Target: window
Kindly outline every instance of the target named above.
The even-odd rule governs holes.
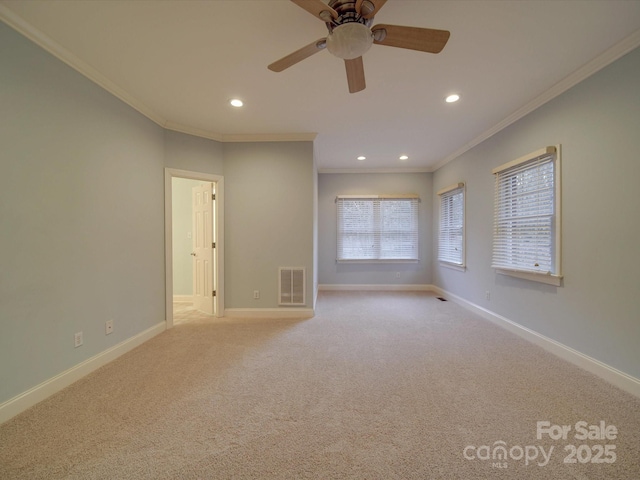
[[[418,197],[414,195],[400,196],[372,196],[339,196],[336,201],[337,205],[337,261],[418,261]]]
[[[519,159],[494,169],[495,181],[494,237],[493,246],[493,267],[497,272],[560,286],[560,170],[559,147],[547,147]]]
[[[438,256],[439,261],[446,265],[450,265],[456,267],[464,267],[464,183],[459,183],[441,190],[437,193],[440,197],[440,214],[439,233]]]

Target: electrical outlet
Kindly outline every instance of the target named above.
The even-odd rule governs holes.
[[[105,322],[105,335],[108,335],[112,333],[114,328],[113,319],[111,319]]]
[[[76,348],[82,345],[83,345],[83,334],[82,332],[78,332],[74,334],[74,347]]]
[[[486,291],[485,294],[485,296],[486,300],[490,301],[491,299],[491,295],[490,291]]]
[[[255,299],[259,299],[260,298],[260,294],[259,290],[254,290],[253,294],[253,298]]]

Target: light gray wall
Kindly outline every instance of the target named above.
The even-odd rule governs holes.
[[[307,266],[307,304],[310,308],[315,284],[434,284],[630,374],[640,379],[640,306],[637,273],[640,269],[639,189],[640,159],[640,51],[635,51],[433,174],[315,174],[312,143],[226,144],[162,129],[0,22],[0,289],[0,403],[164,320],[164,231],[163,166],[225,176],[226,303],[228,308],[277,307],[277,266]],[[563,253],[564,287],[556,288],[496,275],[490,268],[493,184],[491,168],[544,145],[563,144]],[[335,265],[335,195],[370,192],[374,190],[389,193],[418,193],[421,197],[421,262],[413,265]],[[467,271],[463,273],[441,268],[433,260],[437,243],[437,200],[433,191],[460,180],[467,182]],[[73,348],[73,332],[84,331],[84,347]],[[115,319],[115,333],[104,336],[104,321]],[[258,288],[263,298],[254,301],[251,295]],[[489,289],[492,301],[483,299]]]
[[[434,283],[446,290],[640,379],[640,280],[640,189],[637,182],[640,176],[640,48],[624,57],[434,173],[434,191],[458,181],[467,181],[466,213],[468,270],[462,273],[434,265]],[[554,287],[495,274],[490,267],[492,242],[493,186],[492,168],[542,147],[562,143],[562,222],[564,287]],[[437,221],[437,202],[434,194],[434,214]],[[485,291],[491,291],[491,301],[485,300]],[[433,229],[434,255],[437,231]]]
[[[0,266],[0,404],[164,320],[164,167],[225,176],[225,201],[225,283],[228,308],[277,307],[277,266],[303,266],[307,268],[307,307],[312,307],[314,278],[314,184],[316,180],[312,142],[220,144],[216,141],[164,130],[0,22],[0,146]],[[84,332],[84,346],[73,348],[73,334]],[[104,322],[113,318],[116,331],[105,337]],[[261,300],[253,300],[252,291],[261,290]]]
[[[224,175],[224,161],[222,144],[216,141],[169,130],[164,130],[164,141],[165,167],[201,173],[220,175]]]
[[[313,274],[313,144],[309,142],[229,143],[223,145],[225,180],[225,308],[278,308],[278,267],[306,267],[306,304],[309,309],[312,305]],[[252,296],[254,290],[259,290],[261,298],[255,301]]]
[[[393,174],[363,173],[320,173],[318,185],[318,225],[319,231],[318,248],[318,275],[320,284],[414,284],[423,285],[431,283],[432,242],[432,173],[397,173]],[[337,251],[336,241],[337,235],[336,196],[355,194],[418,194],[421,200],[419,206],[420,243],[419,248],[420,261],[416,263],[336,263]],[[395,277],[400,272],[400,278]]]
[[[164,295],[164,256],[163,133],[162,129],[0,22],[0,301],[0,403],[165,320]],[[84,332],[84,346],[74,349],[74,332]],[[105,322],[114,319],[114,333],[105,337]]]
[[[173,295],[193,296],[193,259],[191,255],[193,251],[192,188],[204,183],[200,181],[173,177],[172,182],[172,236],[173,270]]]
[[[192,228],[191,207],[191,188],[203,182],[174,177],[172,181],[172,244],[173,266],[173,295],[193,295],[193,263],[191,255],[192,249],[192,240],[187,235]],[[224,157],[221,143],[216,141],[169,130],[164,130],[164,137],[165,167],[192,172],[219,175],[224,175]]]

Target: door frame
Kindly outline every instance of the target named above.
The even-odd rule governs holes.
[[[216,287],[216,296],[214,300],[214,310],[216,318],[224,316],[224,176],[169,168],[165,168],[165,307],[166,329],[173,328],[173,257],[172,234],[172,178],[181,178],[216,183],[216,200],[214,208],[214,230],[216,234],[216,247],[213,252],[215,265],[213,283]]]

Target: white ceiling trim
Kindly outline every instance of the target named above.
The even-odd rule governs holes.
[[[238,143],[247,142],[287,142],[310,141],[314,141],[318,133],[295,133],[273,134],[219,134],[168,121],[162,126],[166,129],[213,140],[224,143],[229,143],[234,142]]]
[[[317,135],[316,133],[287,133],[283,134],[222,134],[223,142],[287,142],[310,141],[314,141]]]
[[[126,91],[114,83],[92,67],[77,57],[65,48],[37,29],[30,25],[4,5],[0,4],[0,19],[12,28],[60,60],[136,110],[157,124],[163,126],[166,122],[166,120],[146,105],[127,93]]]
[[[145,104],[130,94],[58,43],[31,25],[4,5],[0,4],[0,20],[87,78],[163,128],[221,142],[275,142],[314,141],[318,133],[252,134],[220,134],[197,128],[178,124],[167,120]]]
[[[391,173],[432,173],[433,169],[427,167],[403,168],[346,168],[345,169],[339,168],[319,168],[317,173],[326,174],[335,174],[356,173],[360,174],[365,173],[382,173],[386,174]]]
[[[527,104],[517,110],[498,124],[483,133],[436,164],[433,168],[434,172],[479,144],[563,93],[629,52],[640,46],[640,30],[638,30],[620,42],[612,47],[565,78]]]
[[[62,61],[163,128],[222,142],[299,141],[313,141],[316,137],[317,133],[249,134],[221,134],[171,122],[143,103],[46,35],[31,25],[4,5],[0,4],[0,19],[8,25]],[[548,90],[514,112],[506,118],[438,162],[435,166],[423,169],[359,169],[321,169],[321,173],[377,172],[381,173],[405,171],[434,172],[471,149],[595,73],[640,45],[640,30],[638,30],[553,86]]]
[[[209,139],[214,140],[219,142],[223,142],[223,135],[211,132],[204,130],[191,127],[168,121],[162,125],[165,129],[187,134],[195,136]]]

